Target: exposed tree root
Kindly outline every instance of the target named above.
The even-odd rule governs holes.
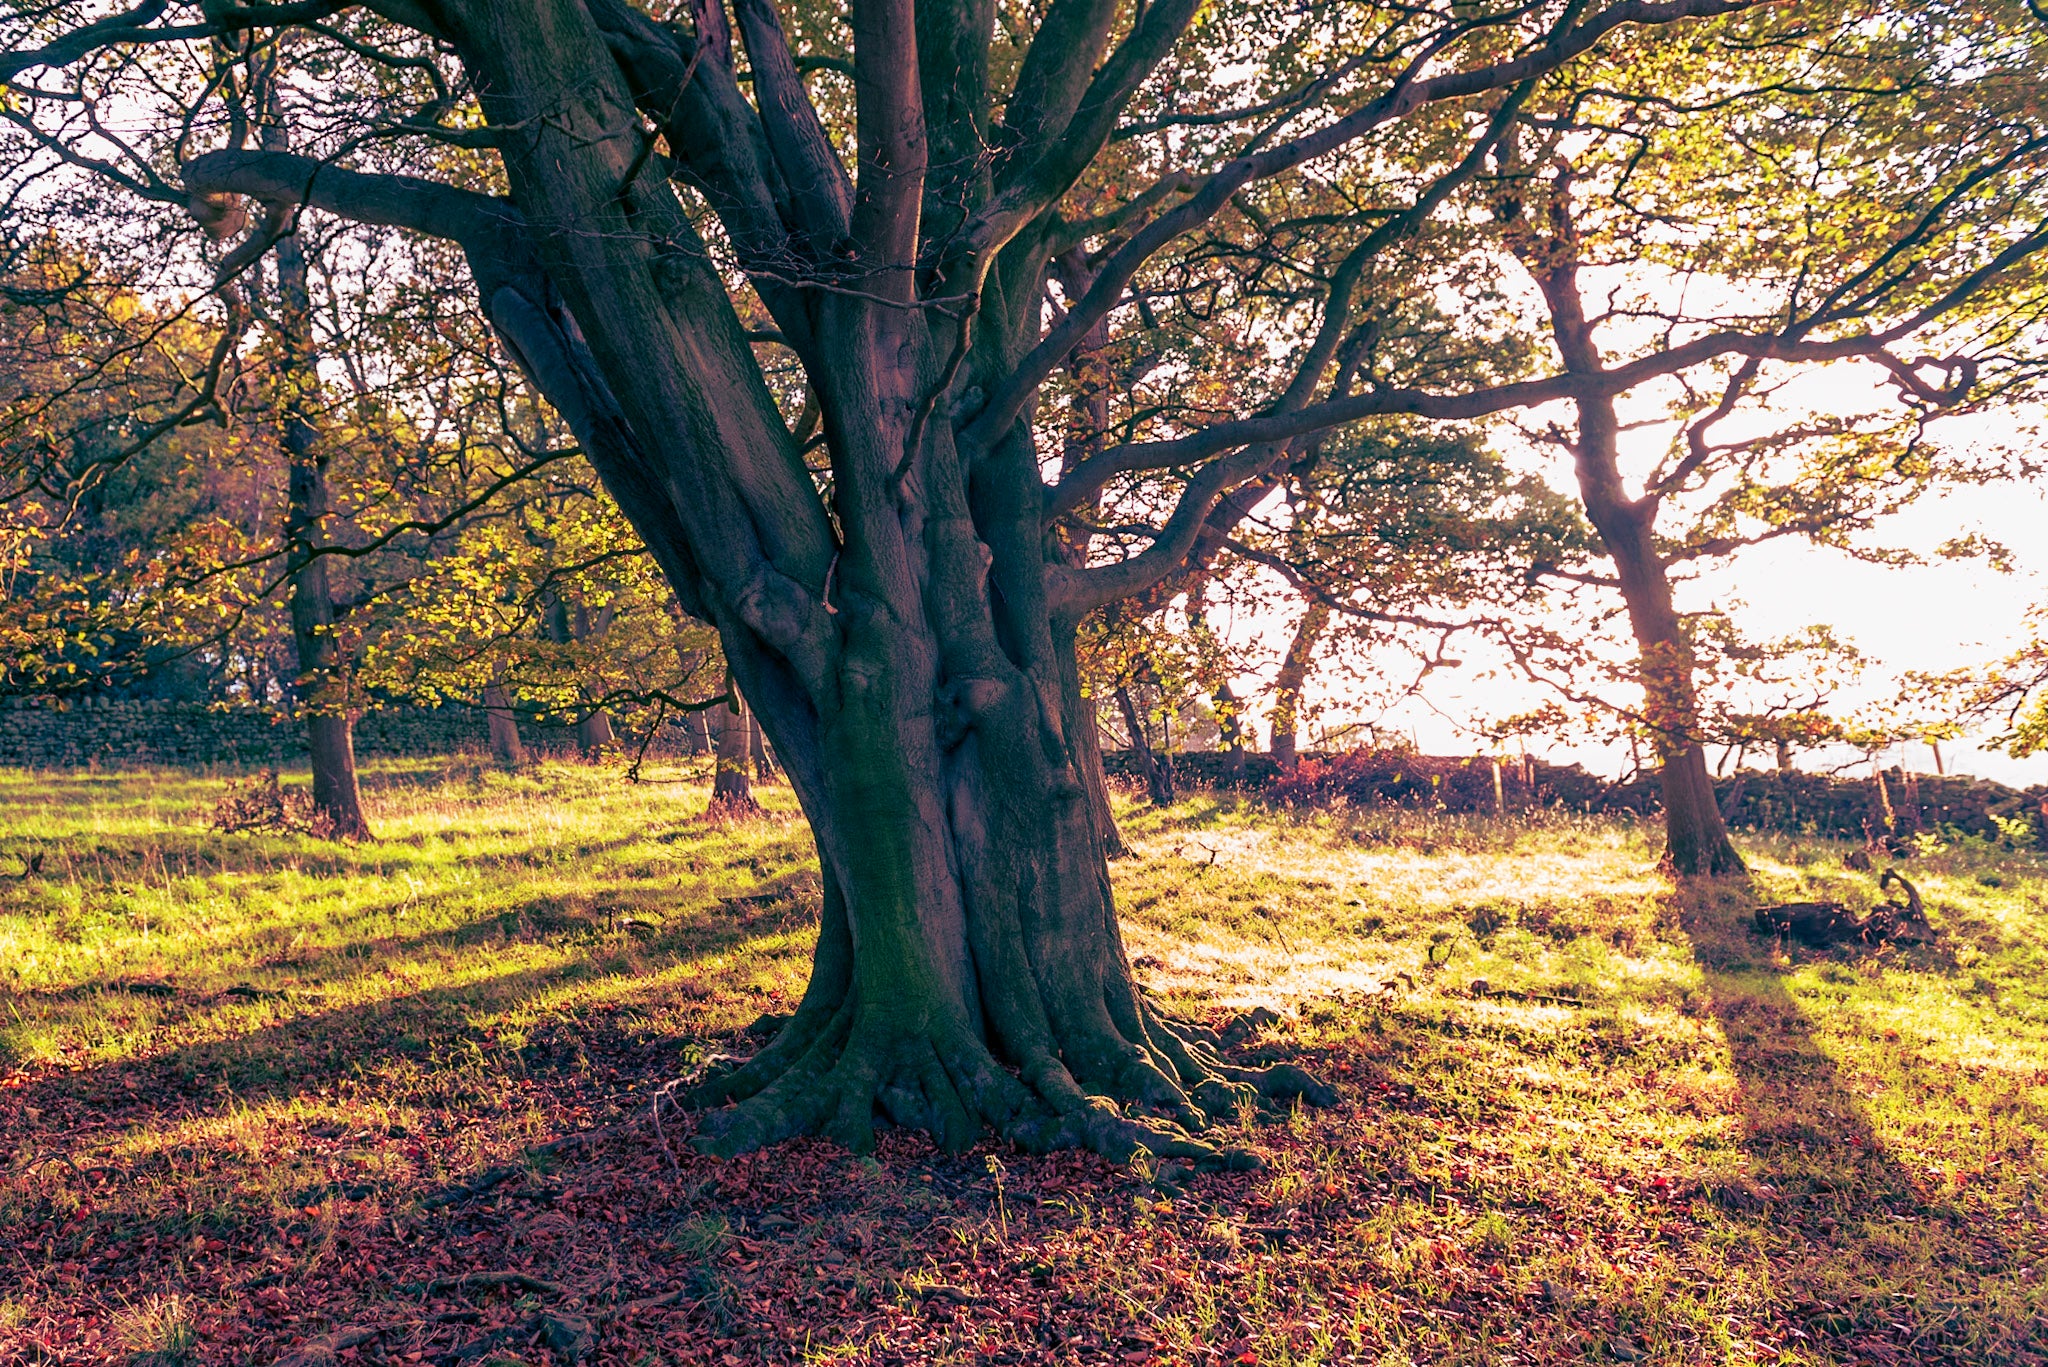
[[[824,1135],[859,1153],[873,1147],[876,1112],[898,1126],[926,1130],[947,1150],[960,1150],[991,1131],[1033,1152],[1079,1147],[1121,1163],[1143,1154],[1184,1160],[1200,1168],[1256,1168],[1256,1155],[1196,1136],[1257,1106],[1299,1098],[1318,1107],[1336,1104],[1336,1092],[1293,1064],[1248,1069],[1222,1059],[1214,1033],[1143,1009],[1141,1044],[1116,1034],[1062,1050],[1073,1066],[1044,1051],[1006,1068],[983,1041],[955,1022],[903,1018],[889,1011],[863,1008],[850,991],[829,1009],[812,994],[772,1041],[746,1063],[700,1081],[687,1095],[691,1106],[709,1108],[692,1143],[702,1152],[726,1157],[806,1134]]]

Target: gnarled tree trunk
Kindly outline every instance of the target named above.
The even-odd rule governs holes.
[[[692,1142],[724,1154],[811,1132],[867,1148],[878,1113],[959,1147],[990,1128],[1032,1148],[1078,1143],[1120,1160],[1141,1150],[1219,1163],[1231,1157],[1195,1134],[1261,1096],[1335,1099],[1300,1069],[1234,1067],[1201,1032],[1166,1018],[1139,993],[1129,970],[1111,893],[1073,644],[1076,624],[1097,605],[1139,591],[1181,562],[1219,497],[1284,454],[1263,444],[1206,469],[1162,545],[1115,567],[1077,566],[1048,550],[1048,506],[1019,368],[1037,343],[1045,265],[1058,247],[1051,217],[1002,220],[1000,261],[949,233],[966,203],[994,205],[1000,193],[987,151],[987,16],[950,15],[931,33],[901,0],[856,7],[858,192],[810,106],[772,6],[737,3],[753,86],[743,95],[719,7],[698,10],[699,36],[656,24],[623,0],[430,0],[422,7],[473,76],[507,176],[511,200],[294,164],[230,163],[292,195],[460,240],[500,337],[564,419],[692,616],[711,622],[815,835],[825,894],[813,975],[796,1015],[756,1057],[694,1093],[711,1110]],[[704,192],[813,389],[832,473],[829,508],[771,394],[709,251],[646,141],[642,114],[682,156],[718,161]],[[1104,9],[1088,51],[1044,95],[1060,120],[1072,119],[1112,22]],[[1141,42],[1168,45],[1192,17],[1193,0],[1160,0]],[[1079,147],[1107,140],[1122,94],[1089,108]],[[936,125],[924,118],[917,60],[932,61]],[[1062,178],[1054,160],[1016,174]],[[926,260],[919,243],[959,243]]]

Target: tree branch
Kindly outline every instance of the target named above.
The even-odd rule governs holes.
[[[1549,39],[1515,59],[1427,78],[1419,74],[1459,33],[1426,47],[1382,95],[1329,125],[1264,151],[1242,156],[1212,173],[1188,201],[1152,220],[1104,264],[1089,292],[1037,344],[962,436],[969,445],[985,448],[1018,417],[1031,395],[1088,331],[1120,303],[1131,277],[1162,247],[1220,212],[1237,192],[1255,180],[1272,177],[1333,151],[1426,104],[1464,98],[1533,81],[1587,51],[1616,29],[1629,24],[1653,25],[1740,12],[1764,0],[1623,0],[1584,22],[1554,32]]]

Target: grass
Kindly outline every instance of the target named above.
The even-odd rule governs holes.
[[[1211,797],[1121,813],[1134,854],[1113,867],[1139,978],[1181,1010],[1234,1028],[1247,1055],[1303,1060],[1344,1092],[1335,1110],[1236,1118],[1265,1172],[1213,1175],[991,1148],[949,1157],[900,1132],[863,1160],[811,1143],[717,1164],[677,1146],[688,1117],[648,1123],[659,1087],[801,992],[816,906],[809,840],[784,790],[765,789],[766,820],[707,827],[699,775],[549,765],[514,776],[461,759],[372,766],[365,793],[380,840],[361,846],[205,830],[221,781],[178,773],[0,775],[0,1220],[12,1269],[0,1292],[0,1361],[260,1363],[352,1324],[378,1331],[349,1349],[371,1363],[568,1355],[555,1313],[591,1321],[589,1362],[1732,1363],[2047,1362],[2048,861],[1979,844],[1931,850],[1908,864],[1941,934],[1934,946],[1787,956],[1747,930],[1756,900],[1875,897],[1827,841],[1771,837],[1744,842],[1754,879],[1682,894],[1653,874],[1650,831],[1545,814],[1506,821],[1373,811],[1288,815]],[[512,1268],[555,1290],[458,1281]],[[40,877],[7,876],[40,850]]]

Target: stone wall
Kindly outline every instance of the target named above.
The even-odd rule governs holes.
[[[1921,830],[2001,838],[2000,820],[2028,822],[2037,843],[2048,848],[2048,784],[2021,790],[1975,777],[1908,774],[1889,770],[1882,792],[1876,778],[1750,771],[1715,780],[1716,797],[1731,827],[1862,839],[1866,827],[1906,834]],[[1487,758],[1362,751],[1304,754],[1297,771],[1283,776],[1270,754],[1197,752],[1174,755],[1175,774],[1186,788],[1244,789],[1285,804],[1315,806],[1337,802],[1442,808],[1456,813],[1493,811],[1493,766]],[[1509,761],[1502,764],[1502,795],[1510,809],[1550,805],[1585,812],[1632,812],[1648,817],[1662,811],[1657,781],[1648,775],[1632,783],[1607,782],[1577,766]],[[1132,781],[1137,768],[1128,750],[1104,753],[1104,770],[1113,778]]]
[[[266,708],[165,701],[71,700],[11,699],[0,710],[0,766],[32,768],[120,767],[129,765],[263,767],[301,762],[306,754],[303,730],[288,718]],[[390,708],[363,715],[354,734],[358,757],[442,755],[487,748],[488,734],[483,712],[446,706],[438,709]],[[566,727],[522,727],[528,745],[543,752],[573,748],[573,737]]]

